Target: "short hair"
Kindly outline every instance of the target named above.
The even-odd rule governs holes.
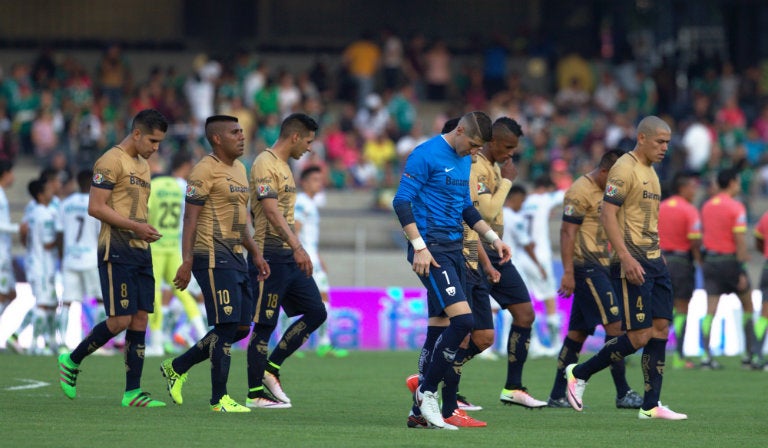
[[[146,109],[139,112],[134,118],[132,122],[131,130],[139,129],[142,133],[149,134],[156,130],[159,130],[164,133],[167,132],[168,127],[168,123],[165,117],[158,111],[154,109]]]
[[[293,113],[284,119],[281,125],[279,138],[285,138],[289,137],[295,133],[298,133],[303,136],[311,132],[316,132],[319,127],[316,121],[311,117],[303,113]]]
[[[609,170],[615,163],[619,158],[625,154],[625,151],[618,149],[612,149],[603,154],[598,165],[599,168]]]
[[[460,119],[460,117],[456,117],[446,121],[443,126],[440,133],[442,134],[446,134],[452,131],[458,126]]]
[[[234,116],[222,115],[215,115],[207,118],[205,124],[205,134],[207,139],[212,146],[213,144],[213,136],[219,131],[216,125],[219,123],[232,122],[238,123],[238,119]]]
[[[637,134],[643,134],[649,136],[655,135],[660,129],[667,132],[671,132],[671,129],[667,123],[659,117],[651,115],[644,118],[640,121],[637,127]]]
[[[522,195],[526,195],[527,191],[525,187],[524,186],[519,184],[514,184],[510,189],[507,195],[507,198],[511,198],[510,197],[517,194]]]
[[[322,170],[319,166],[315,165],[311,165],[301,171],[300,176],[300,181],[304,181],[305,180],[311,175],[315,173],[320,173],[323,171]]]
[[[13,168],[13,164],[11,161],[7,160],[0,160],[0,176],[4,175],[7,172],[11,171]]]
[[[492,139],[492,123],[490,117],[482,111],[474,111],[466,114],[461,118],[460,123],[464,128],[468,137],[472,138],[475,137],[480,137],[483,141],[487,142]]]
[[[89,190],[93,175],[93,171],[89,167],[78,172],[76,177],[77,181],[79,187],[81,192],[85,192]]]
[[[45,182],[40,179],[34,179],[28,183],[28,192],[33,199],[37,201],[38,197],[44,190],[45,186]]]
[[[537,188],[542,187],[549,188],[555,186],[555,185],[551,178],[548,174],[544,174],[537,177],[534,181],[534,187]]]
[[[520,125],[517,121],[511,118],[505,116],[497,119],[493,124],[493,130],[494,134],[499,130],[506,128],[507,131],[511,132],[518,137],[522,137],[523,135],[522,127]]]
[[[679,194],[683,187],[687,185],[690,180],[698,177],[694,172],[687,170],[682,170],[675,173],[672,179],[671,184],[673,194]]]
[[[44,184],[48,182],[53,179],[59,179],[59,170],[55,168],[51,167],[45,167],[40,173],[38,179]]]
[[[191,163],[192,159],[192,154],[185,150],[179,149],[171,158],[171,163],[170,168],[172,172],[177,170],[186,164]]]
[[[718,173],[717,178],[717,184],[720,189],[724,189],[728,187],[732,181],[737,180],[739,175],[739,171],[733,168],[729,168],[723,170]]]

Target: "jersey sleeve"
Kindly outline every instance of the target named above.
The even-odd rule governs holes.
[[[193,169],[189,176],[185,193],[185,202],[191,204],[200,206],[204,205],[209,195],[213,178],[205,167],[206,165],[199,163]]]
[[[745,233],[747,229],[747,221],[746,210],[743,204],[736,202],[734,208],[735,219],[733,229],[732,228],[733,233]]]
[[[762,215],[754,230],[754,235],[758,238],[765,240],[765,237],[768,232],[768,211]]]
[[[693,206],[688,208],[688,221],[687,238],[690,240],[698,240],[702,238],[702,231],[701,220],[700,215],[697,209]]]
[[[121,174],[123,169],[122,165],[117,157],[109,156],[113,153],[108,153],[104,156],[103,156],[97,160],[94,166],[94,172],[91,183],[92,187],[112,190]]]
[[[584,195],[572,188],[567,191],[564,195],[563,202],[563,210],[562,221],[579,225],[582,224],[586,215],[588,202],[584,196]]]
[[[410,202],[416,197],[426,181],[429,177],[430,171],[428,160],[426,154],[422,147],[417,147],[409,156],[406,162],[405,168],[401,177],[400,184],[394,199],[396,201],[405,201]],[[467,189],[467,198],[470,192]]]
[[[633,185],[632,165],[628,163],[617,163],[610,169],[604,193],[604,201],[618,206],[622,206],[627,196]]]
[[[301,223],[306,222],[307,218],[307,211],[308,213],[307,202],[308,198],[302,194],[297,196],[294,211],[294,220]]]
[[[273,170],[265,163],[254,163],[251,172],[251,177],[253,181],[254,195],[255,199],[259,201],[266,198],[277,199],[279,186],[278,183],[278,173]]]

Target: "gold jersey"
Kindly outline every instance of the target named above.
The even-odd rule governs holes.
[[[463,237],[463,247],[462,251],[468,266],[473,270],[477,270],[479,259],[478,251],[479,235],[464,222],[462,221],[464,230]],[[476,175],[477,171],[476,168],[477,162],[473,162],[471,166],[469,183],[470,197],[474,207],[479,209],[477,176]]]
[[[280,259],[293,260],[291,247],[280,236],[279,232],[271,225],[265,214],[260,201],[267,198],[277,199],[278,207],[293,233],[294,230],[294,211],[296,199],[296,187],[294,178],[289,165],[273,153],[270,149],[266,149],[254,160],[251,170],[250,180],[251,196],[251,211],[254,223],[254,238],[259,248],[267,259],[273,262]]]
[[[587,174],[577,179],[565,193],[562,221],[575,224],[580,226],[576,236],[573,261],[575,267],[609,266],[610,258],[607,235],[600,221],[600,213],[604,194],[604,190]]]
[[[662,259],[659,246],[658,225],[659,207],[661,196],[661,189],[659,179],[653,167],[641,163],[631,152],[621,156],[610,170],[603,201],[619,206],[618,220],[620,228],[624,234],[624,242],[630,254],[644,266],[657,266]],[[614,252],[612,260],[613,264],[620,262]]]
[[[151,181],[149,165],[145,159],[128,155],[122,148],[115,146],[104,153],[95,163],[91,187],[112,190],[107,204],[119,214],[135,222],[146,223],[148,214],[147,205],[151,189]],[[98,240],[98,255],[99,263],[109,262],[139,265],[151,265],[151,254],[149,243],[136,237],[135,233],[129,230],[112,226],[106,222],[102,222]]]
[[[242,242],[247,226],[247,204],[249,197],[249,189],[245,166],[236,159],[231,167],[210,153],[197,163],[189,175],[185,196],[186,203],[202,207],[197,222],[195,242],[193,248],[193,269],[225,268],[246,271],[247,265],[244,256],[245,249]]]

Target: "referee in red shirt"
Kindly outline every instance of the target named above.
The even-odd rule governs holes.
[[[672,196],[660,203],[658,229],[661,249],[669,268],[672,284],[674,309],[673,326],[676,337],[676,348],[672,368],[694,368],[693,362],[684,358],[683,349],[689,303],[695,288],[695,264],[701,264],[701,222],[698,210],[692,203],[699,185],[697,177],[691,172],[681,171],[674,176],[672,182]]]

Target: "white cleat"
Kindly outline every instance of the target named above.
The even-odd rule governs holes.
[[[291,403],[290,399],[284,392],[281,386],[279,376],[265,371],[263,378],[263,384],[265,387],[276,399],[285,403]]]
[[[438,393],[436,392],[422,392],[420,387],[415,394],[416,398],[416,402],[420,410],[422,415],[430,425],[440,428],[444,428],[446,424],[443,418],[440,407]]]
[[[665,406],[659,401],[657,406],[647,411],[640,409],[638,415],[638,419],[654,419],[677,420],[685,420],[689,417],[687,415],[682,413],[678,413],[674,411]]]

